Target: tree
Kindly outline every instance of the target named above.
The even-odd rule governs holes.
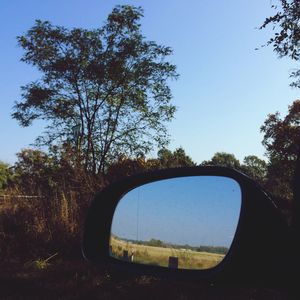
[[[223,152],[218,152],[214,154],[211,160],[201,162],[201,166],[222,166],[232,168],[237,170],[246,174],[253,179],[263,185],[266,177],[267,171],[267,163],[263,160],[254,155],[250,155],[245,157],[242,164],[233,154]]]
[[[239,160],[232,154],[224,152],[219,152],[215,153],[211,160],[205,161],[204,161],[200,164],[206,166],[206,165],[219,166],[223,166],[232,168],[236,169],[240,169],[241,166]]]
[[[266,133],[263,142],[271,159],[268,171],[268,179],[269,187],[278,198],[282,200],[281,202],[290,207],[291,202],[293,198],[293,191],[295,194],[295,199],[299,199],[299,182],[293,182],[296,174],[300,175],[300,151],[299,147],[300,141],[300,133],[299,122],[300,118],[299,111],[299,100],[293,103],[290,108],[288,114],[284,120],[280,119],[279,112],[269,116],[261,130]],[[267,44],[273,46],[273,50],[281,57],[290,57],[293,61],[298,61],[300,57],[300,2],[297,0],[279,0],[280,5],[271,5],[277,11],[274,15],[266,19],[260,28],[262,29],[268,26],[272,25],[275,32],[274,36],[270,38]],[[300,202],[295,200],[293,212],[294,216],[293,220],[293,224],[296,228],[300,229]],[[295,79],[291,84],[292,87],[300,88],[300,68],[293,70],[290,76]],[[296,159],[298,156],[298,167],[296,168],[297,164]],[[285,139],[283,134],[287,134]]]
[[[0,162],[0,194],[2,194],[7,186],[8,182],[12,179],[13,175],[11,170],[9,164],[5,163],[1,161]]]
[[[140,21],[143,15],[143,9],[125,5],[115,7],[101,28],[93,30],[79,28],[69,29],[38,20],[26,34],[18,37],[18,42],[25,52],[21,60],[36,67],[43,76],[40,80],[32,82],[22,87],[22,100],[15,104],[12,116],[23,126],[29,126],[35,119],[43,119],[48,123],[45,134],[37,139],[38,144],[51,145],[67,142],[75,149],[76,159],[84,165],[85,169],[95,174],[104,173],[108,164],[118,159],[118,155],[135,156],[147,153],[154,145],[165,146],[168,142],[168,136],[165,124],[173,118],[176,108],[170,103],[172,95],[168,84],[168,80],[177,78],[176,67],[165,59],[173,53],[171,49],[148,40],[142,35]]]
[[[280,114],[278,112],[269,115],[260,130],[264,133],[263,144],[266,148],[267,155],[269,159],[267,188],[273,193],[273,195],[280,199],[280,202],[289,206],[291,203],[293,195],[292,191],[295,167],[296,167],[297,154],[299,153],[299,141],[300,119],[300,100],[296,100],[290,107],[288,113],[284,118],[280,118]]]
[[[167,168],[184,167],[194,166],[196,165],[189,156],[185,153],[184,149],[180,147],[173,151],[167,149],[163,149],[159,150],[157,154],[157,158],[153,158],[147,159],[144,155],[134,159],[131,159],[125,156],[121,156],[115,163],[110,165],[107,172],[106,179],[110,182],[116,181],[129,176],[143,172],[151,171],[161,169]]]
[[[131,159],[125,156],[121,156],[117,161],[109,166],[107,171],[106,178],[107,179],[109,183],[117,181],[126,177],[128,177],[149,170],[148,167],[147,161],[146,161],[145,157],[140,157],[133,159]]]
[[[267,154],[270,160],[280,160],[288,162],[293,162],[296,160],[299,147],[298,140],[299,129],[300,121],[300,100],[296,100],[289,108],[288,113],[282,120],[280,117],[279,111],[274,114],[269,114],[261,129],[264,134],[263,144],[267,150]]]
[[[93,176],[77,165],[74,161],[74,151],[66,145],[61,145],[61,148],[53,147],[49,153],[44,152],[36,149],[24,149],[17,154],[18,159],[12,168],[13,170],[13,178],[8,186],[11,189],[27,195],[38,195],[48,197],[52,195],[54,198],[62,194],[67,195],[71,193],[79,195],[83,195],[87,198],[96,191],[102,189],[105,185],[104,179],[98,176]]]
[[[255,180],[261,183],[263,183],[266,177],[267,173],[267,163],[263,160],[254,155],[249,155],[244,158],[242,166],[242,170],[249,176]]]
[[[157,155],[158,157],[159,164],[159,168],[164,168],[185,167],[189,167],[194,166],[196,165],[190,157],[186,154],[184,149],[181,147],[177,148],[173,152],[165,148],[158,151]]]
[[[271,5],[277,11],[273,16],[266,18],[260,29],[263,29],[269,26],[273,26],[273,30],[275,30],[274,36],[273,36],[268,40],[267,45],[273,46],[273,50],[277,53],[280,58],[288,56],[293,60],[298,61],[300,57],[300,1],[296,0],[279,0],[279,5]],[[296,70],[291,73],[291,77],[296,79],[291,85],[295,87],[300,87],[300,70]]]
[[[13,167],[15,176],[15,180],[10,187],[16,189],[28,195],[45,195],[50,192],[50,188],[48,188],[56,182],[53,179],[53,174],[55,174],[57,170],[54,165],[53,161],[49,155],[39,150],[29,149],[23,149],[21,152],[17,153],[18,160]]]
[[[165,246],[164,242],[160,241],[162,240],[156,239],[151,238],[148,242],[145,243],[149,246],[158,247],[165,247]]]

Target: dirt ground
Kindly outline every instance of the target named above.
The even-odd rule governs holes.
[[[124,275],[112,275],[106,270],[98,270],[88,265],[84,260],[68,261],[57,259],[45,266],[40,265],[36,262],[21,264],[18,262],[2,262],[0,266],[0,299],[147,299],[174,299],[178,300],[201,299],[257,299],[261,300],[276,299],[291,299],[291,293],[285,290],[278,290],[263,288],[245,288],[219,287],[208,285],[195,284],[146,276],[140,276],[124,277]]]

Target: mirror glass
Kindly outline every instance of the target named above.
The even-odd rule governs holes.
[[[123,196],[117,206],[113,218],[110,241],[110,256],[122,260],[134,263],[156,265],[170,268],[189,269],[209,269],[219,264],[225,257],[230,247],[234,237],[239,219],[241,204],[241,190],[239,184],[233,179],[220,176],[190,176],[157,181],[137,187]]]

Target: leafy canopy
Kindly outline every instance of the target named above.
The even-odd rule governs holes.
[[[222,166],[232,168],[240,171],[246,174],[255,180],[263,184],[266,178],[267,168],[267,163],[263,160],[254,155],[245,156],[242,164],[233,154],[224,152],[216,152],[210,160],[204,161],[200,165],[207,166]]]
[[[288,114],[285,117],[281,118],[278,112],[269,115],[261,129],[264,135],[263,144],[265,147],[269,159],[268,176],[268,188],[277,197],[282,198],[282,202],[286,202],[287,205],[290,204],[293,198],[293,186],[294,174],[296,166],[297,156],[299,152],[299,141],[300,119],[300,100],[296,100],[289,108]]]
[[[223,152],[218,152],[214,154],[214,156],[210,159],[212,160],[204,161],[203,160],[202,165],[207,166],[205,165],[219,166],[223,166],[236,169],[240,169],[240,163],[238,159],[234,156],[234,154]]]
[[[172,50],[153,41],[147,41],[142,34],[140,21],[143,16],[143,9],[126,5],[115,7],[101,28],[90,30],[79,28],[68,29],[61,26],[54,26],[50,22],[37,20],[32,28],[24,35],[18,37],[18,43],[24,50],[22,61],[36,67],[42,75],[41,79],[29,83],[22,87],[22,100],[16,102],[12,116],[23,126],[29,126],[36,118],[47,121],[47,129],[44,135],[38,138],[37,143],[45,145],[50,145],[66,143],[75,149],[75,159],[83,163],[86,169],[94,174],[105,172],[108,164],[116,160],[119,155],[136,156],[147,153],[156,145],[162,147],[168,143],[166,124],[173,118],[176,108],[170,103],[172,96],[167,80],[177,78],[176,67],[165,59],[172,54]]]
[[[275,10],[275,14],[265,19],[263,23],[260,27],[261,30],[271,25],[275,32],[273,36],[268,40],[267,45],[273,46],[273,50],[277,53],[280,58],[285,57],[289,57],[294,60],[298,61],[300,57],[300,0],[277,0],[278,5],[274,4],[271,7]],[[291,74],[291,77],[296,79],[291,85],[291,86],[300,88],[300,70],[295,69]]]
[[[12,179],[12,172],[11,172],[9,164],[5,163],[0,160],[0,196],[3,192],[4,194],[4,189],[5,189],[10,179]]]
[[[283,120],[278,113],[270,115],[261,129],[265,133],[263,143],[266,147],[270,160],[270,165],[268,173],[270,188],[274,190],[278,197],[281,197],[287,203],[291,203],[294,194],[294,199],[300,199],[300,189],[299,183],[293,180],[300,177],[300,150],[299,146],[300,140],[300,129],[299,124],[300,120],[299,107],[299,99],[290,106],[288,114]],[[260,28],[262,29],[271,25],[276,32],[269,40],[267,44],[273,46],[273,50],[281,57],[288,57],[295,61],[299,61],[300,55],[300,0],[277,0],[278,5],[272,5],[276,12],[273,16],[266,18],[264,22]],[[300,201],[294,201],[293,222],[296,227],[300,228]],[[300,70],[298,66],[290,75],[294,80],[291,84],[292,87],[300,88]]]

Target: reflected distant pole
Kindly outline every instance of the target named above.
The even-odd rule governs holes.
[[[140,193],[140,189],[138,188],[137,204],[137,212],[136,210],[137,216],[136,215],[137,220],[136,235],[136,240],[138,241],[139,236],[138,238],[139,231],[138,233],[139,229],[139,203]]]

